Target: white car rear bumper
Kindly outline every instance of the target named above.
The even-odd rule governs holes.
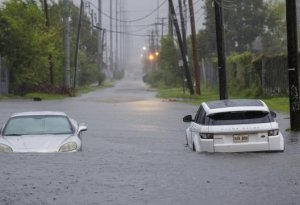
[[[269,136],[269,140],[264,142],[254,142],[238,143],[234,143],[214,144],[213,139],[209,140],[205,139],[206,140],[200,139],[200,151],[213,152],[245,152],[266,151],[283,151],[284,149],[284,141],[282,136],[280,132],[280,134],[276,136]]]

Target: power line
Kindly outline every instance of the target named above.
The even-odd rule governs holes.
[[[242,5],[238,5],[235,1],[231,0],[223,0],[223,2],[221,5],[220,0],[214,0],[219,6],[226,10],[237,10],[235,9],[244,7]]]
[[[162,7],[167,1],[168,0],[163,1],[156,9],[155,9],[151,11],[151,12],[144,16],[136,19],[130,20],[124,20],[116,18],[114,18],[104,12],[102,12],[103,15],[110,19],[124,23],[128,23],[140,21],[145,19],[152,15],[154,13]]]
[[[114,33],[127,35],[130,36],[144,37],[148,37],[151,35],[143,34],[135,34],[127,32],[123,32],[107,29],[101,28],[95,25],[94,26],[95,28],[101,30],[105,30],[105,31]],[[134,32],[133,30],[132,32]]]

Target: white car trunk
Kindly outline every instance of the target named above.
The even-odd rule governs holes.
[[[250,124],[234,125],[212,126],[209,127],[209,132],[214,134],[214,152],[230,152],[253,151],[258,151],[269,150],[269,143],[268,130],[274,129],[272,127],[272,123],[266,123],[262,124]]]

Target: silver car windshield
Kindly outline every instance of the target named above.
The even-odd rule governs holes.
[[[36,135],[57,134],[71,134],[73,133],[73,129],[71,124],[67,118],[63,116],[27,116],[23,117],[15,117],[10,119],[6,125],[3,131],[3,135],[6,136],[30,135]]]
[[[238,112],[229,112],[219,113],[212,115],[208,116],[210,125],[224,125],[243,124],[247,124],[266,123],[273,122],[274,120],[270,113],[258,111],[242,111]]]

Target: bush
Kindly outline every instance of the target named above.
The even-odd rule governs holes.
[[[102,85],[105,80],[105,74],[102,72],[101,71],[98,75],[98,85]]]

